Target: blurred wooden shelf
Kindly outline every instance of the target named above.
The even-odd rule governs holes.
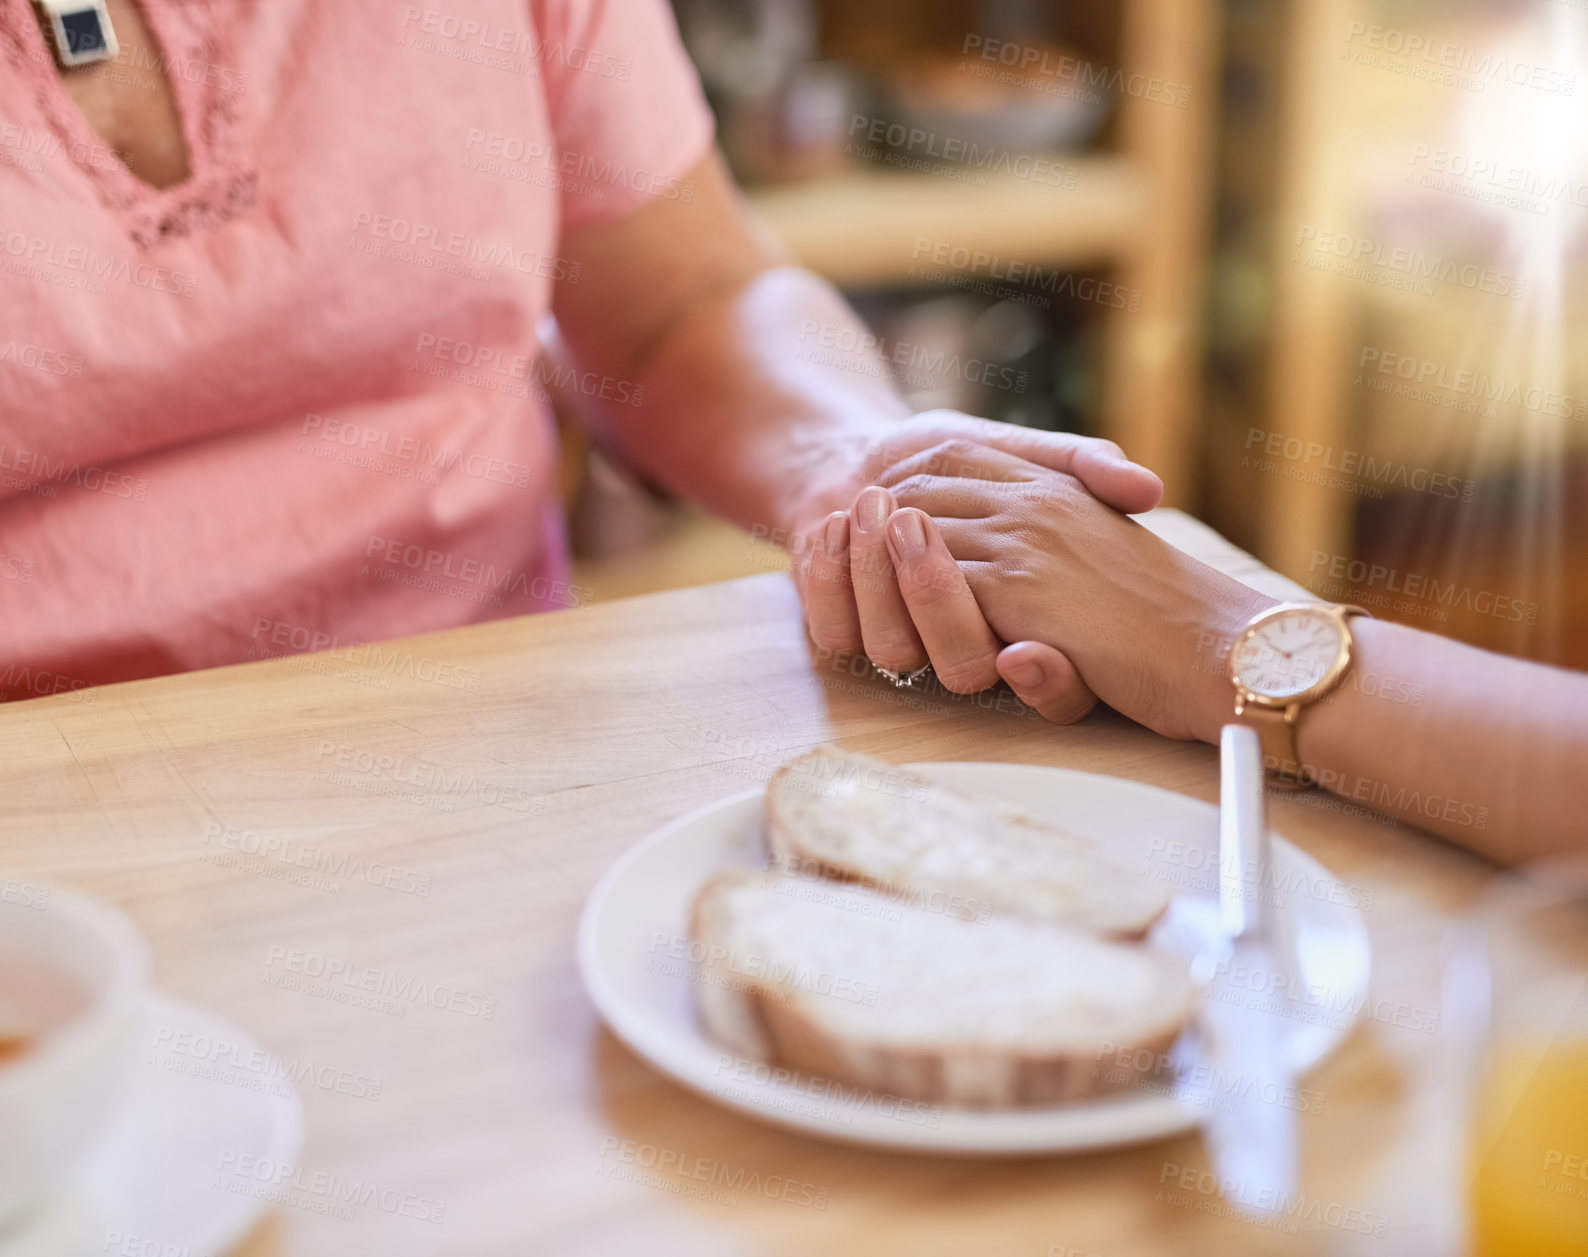
[[[966,286],[1007,284],[1013,278],[991,275],[992,265],[1078,269],[1105,267],[1125,299],[1104,308],[1104,387],[1098,429],[1164,478],[1167,506],[1195,501],[1201,405],[1202,291],[1210,228],[1209,169],[1218,86],[1217,59],[1221,7],[1213,0],[1124,0],[1116,62],[1136,82],[1154,80],[1184,88],[1176,105],[1126,92],[1118,97],[1113,151],[1099,154],[1057,154],[1049,157],[1078,168],[1074,188],[1006,175],[987,175],[983,186],[928,173],[862,170],[751,195],[751,205],[800,262],[840,284],[934,283],[933,274],[945,270]],[[932,264],[921,240],[989,257],[960,266]]]
[[[907,283],[921,271],[950,270],[970,281],[987,281],[986,269],[948,268],[933,264],[929,253],[940,244],[994,256],[1003,264],[1085,267],[1115,262],[1133,250],[1151,226],[1147,181],[1135,161],[1121,155],[1046,154],[1055,169],[1075,168],[1074,187],[1003,174],[985,176],[985,187],[928,173],[897,173],[857,170],[786,187],[758,190],[749,199],[762,220],[801,263],[840,285]]]

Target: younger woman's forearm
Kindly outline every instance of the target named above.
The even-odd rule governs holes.
[[[1442,637],[1385,621],[1357,617],[1350,622],[1357,649],[1352,669],[1334,692],[1302,713],[1297,736],[1298,755],[1325,789],[1404,820],[1493,858],[1507,863],[1588,846],[1588,677],[1491,653]]]

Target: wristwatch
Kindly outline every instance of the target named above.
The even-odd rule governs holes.
[[[1236,635],[1229,654],[1229,674],[1236,691],[1235,718],[1257,730],[1265,767],[1273,784],[1300,790],[1316,784],[1300,761],[1296,746],[1296,727],[1302,710],[1320,700],[1338,685],[1352,665],[1354,641],[1347,621],[1351,616],[1370,614],[1358,606],[1294,602],[1280,604],[1256,616]]]

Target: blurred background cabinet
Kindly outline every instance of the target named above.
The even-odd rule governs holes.
[[[834,2],[830,0],[674,0],[681,31],[717,115],[719,139],[757,217],[790,255],[840,287],[876,330],[899,386],[916,408],[948,407],[1031,426],[1109,436],[1164,476],[1170,503],[1190,507],[1198,500],[1203,310],[1218,94],[1219,6],[1212,0],[1127,0],[1123,4]],[[581,577],[601,596],[640,592],[692,571],[704,580],[777,564],[780,557],[698,518],[657,512],[625,496],[612,469],[597,466],[575,511]],[[666,541],[636,549],[624,543],[649,535]],[[585,458],[575,435],[573,460]]]
[[[1188,505],[1196,496],[1195,437],[1215,101],[1219,7],[1211,0],[1127,0],[1111,12],[1066,24],[1063,13],[1083,6],[1021,5],[945,6],[885,4],[860,8],[865,17],[832,15],[837,47],[890,87],[885,104],[850,107],[844,120],[846,155],[875,148],[868,137],[907,128],[924,137],[890,149],[902,168],[918,159],[928,170],[855,169],[852,162],[807,180],[752,193],[753,206],[795,258],[846,289],[909,284],[944,248],[1056,273],[1102,269],[1109,277],[1088,288],[1072,282],[1066,291],[1099,293],[1101,358],[1096,412],[1066,426],[1088,427],[1118,442],[1164,477],[1171,505]],[[978,183],[960,179],[935,155],[955,140],[975,146],[993,170]],[[1069,140],[1070,147],[1042,150],[1057,182],[1018,172],[1025,138]],[[971,281],[996,280],[991,262],[957,270]],[[1057,406],[1029,418],[1044,427],[1067,415]],[[879,30],[917,46],[886,46]],[[1094,127],[1109,132],[1102,144],[1087,146]]]
[[[1542,0],[1122,0],[1118,3],[937,0],[673,0],[682,32],[717,115],[719,139],[757,217],[792,256],[836,283],[868,322],[910,403],[1112,438],[1165,478],[1167,496],[1317,595],[1512,653],[1588,668],[1588,402],[1583,270],[1588,242],[1588,9]],[[602,597],[783,565],[778,550],[638,493],[573,440],[569,456],[580,579]]]
[[[1225,12],[1207,367],[1201,514],[1221,530],[1324,598],[1360,602],[1376,614],[1522,656],[1588,668],[1588,343],[1583,296],[1588,214],[1588,11],[1543,0],[1296,0],[1286,5],[1228,0]]]

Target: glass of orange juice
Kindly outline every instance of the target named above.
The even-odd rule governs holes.
[[[1471,1257],[1588,1257],[1588,860],[1546,864],[1507,878],[1493,889],[1463,930],[1447,970],[1446,1006],[1469,1026],[1471,1103],[1467,1152]]]

